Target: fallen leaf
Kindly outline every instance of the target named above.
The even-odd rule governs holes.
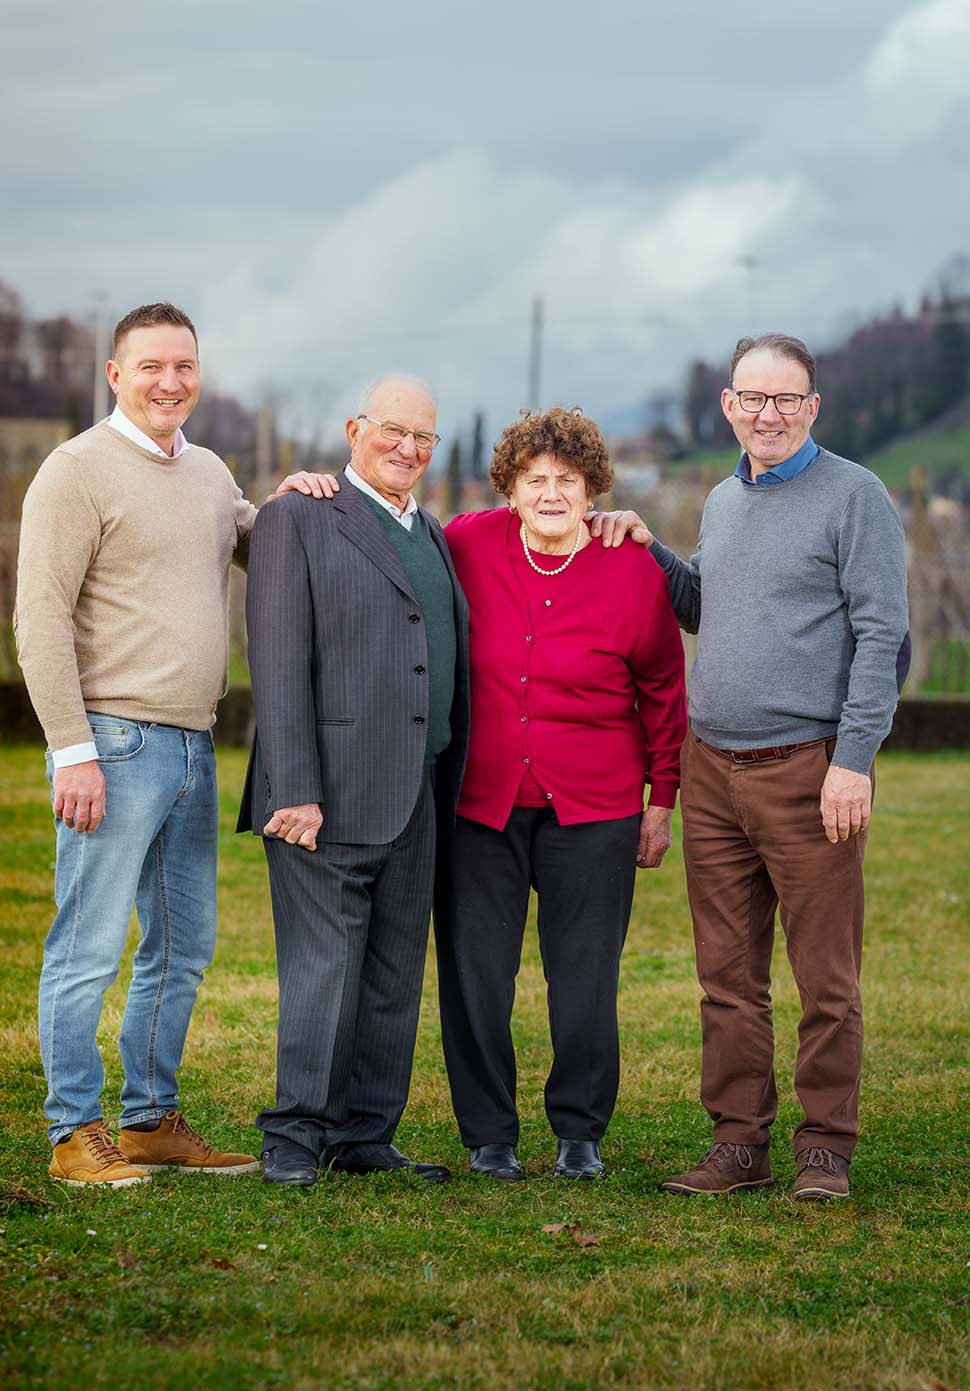
[[[209,1262],[214,1268],[222,1270],[233,1270],[237,1269],[236,1265],[228,1259],[220,1257],[211,1256],[206,1249],[201,1249],[199,1255],[201,1260]]]
[[[584,1233],[581,1228],[581,1224],[577,1222],[561,1222],[544,1225],[542,1229],[544,1233],[553,1234],[568,1232],[579,1246],[585,1248],[599,1245],[599,1238],[591,1233]]]
[[[116,1242],[113,1249],[113,1253],[119,1265],[123,1269],[128,1269],[138,1265],[138,1256],[131,1250],[122,1248],[120,1242]]]
[[[599,1245],[599,1238],[595,1235],[591,1233],[582,1233],[577,1226],[572,1231],[573,1238],[579,1246],[585,1248]]]

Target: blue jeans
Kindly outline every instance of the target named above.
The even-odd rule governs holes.
[[[159,1118],[178,1106],[176,1075],[198,987],[214,951],[216,922],[217,798],[212,734],[90,713],[89,718],[106,782],[106,817],[94,833],[79,834],[56,819],[55,917],[46,942],[39,994],[39,1028],[42,1057],[49,1090],[45,1106],[52,1145],[83,1124],[102,1118],[103,1065],[95,1040],[105,993],[117,974],[134,905],[141,933],[119,1040],[124,1076],[121,1126]],[[48,779],[54,774],[48,753]]]

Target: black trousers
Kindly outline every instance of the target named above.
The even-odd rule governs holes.
[[[458,817],[450,849],[446,892],[438,898],[436,928],[443,1044],[455,1112],[464,1144],[469,1147],[495,1142],[517,1143],[516,1066],[510,1025],[530,890],[537,889],[539,942],[548,990],[548,1007],[554,1058],[545,1089],[545,1108],[553,1132],[561,1138],[598,1140],[604,1134],[615,1106],[619,1077],[619,1049],[616,1007],[619,964],[632,904],[640,816],[561,827],[551,809],[514,808],[504,832]]]
[[[280,992],[276,1103],[259,1114],[257,1124],[266,1135],[288,1137],[319,1155],[324,1146],[359,1141],[390,1142],[405,1106],[410,1082],[432,901],[435,822],[432,775],[428,770],[408,825],[393,842],[377,845],[319,843],[312,854],[277,839],[265,839],[273,907]]]

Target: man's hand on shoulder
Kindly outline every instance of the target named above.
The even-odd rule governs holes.
[[[263,829],[263,835],[281,839],[290,844],[298,845],[309,851],[316,851],[316,836],[323,823],[323,815],[319,804],[311,803],[276,810]]]
[[[96,759],[54,769],[53,780],[53,810],[55,817],[63,821],[64,825],[80,833],[93,833],[101,823],[106,813],[105,780],[100,764]]]
[[[275,492],[267,497],[267,502],[288,492],[296,491],[318,499],[331,499],[340,489],[339,483],[334,475],[300,471],[286,477],[280,484]]]
[[[820,811],[827,839],[833,844],[844,841],[868,827],[871,813],[871,782],[869,776],[832,764],[829,768],[821,788]]]
[[[604,547],[619,547],[627,536],[637,544],[650,545],[654,538],[647,525],[638,514],[630,510],[595,513],[589,518],[589,531],[594,538],[600,538]]]
[[[641,821],[637,857],[637,868],[658,868],[672,843],[672,809],[660,807],[649,807],[644,811]]]

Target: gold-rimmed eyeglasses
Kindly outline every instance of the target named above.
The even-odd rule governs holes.
[[[382,438],[395,444],[402,443],[409,434],[413,436],[416,448],[422,450],[430,452],[440,441],[439,435],[435,433],[413,429],[393,421],[380,421],[365,414],[357,416],[357,420],[365,420],[377,426]]]

